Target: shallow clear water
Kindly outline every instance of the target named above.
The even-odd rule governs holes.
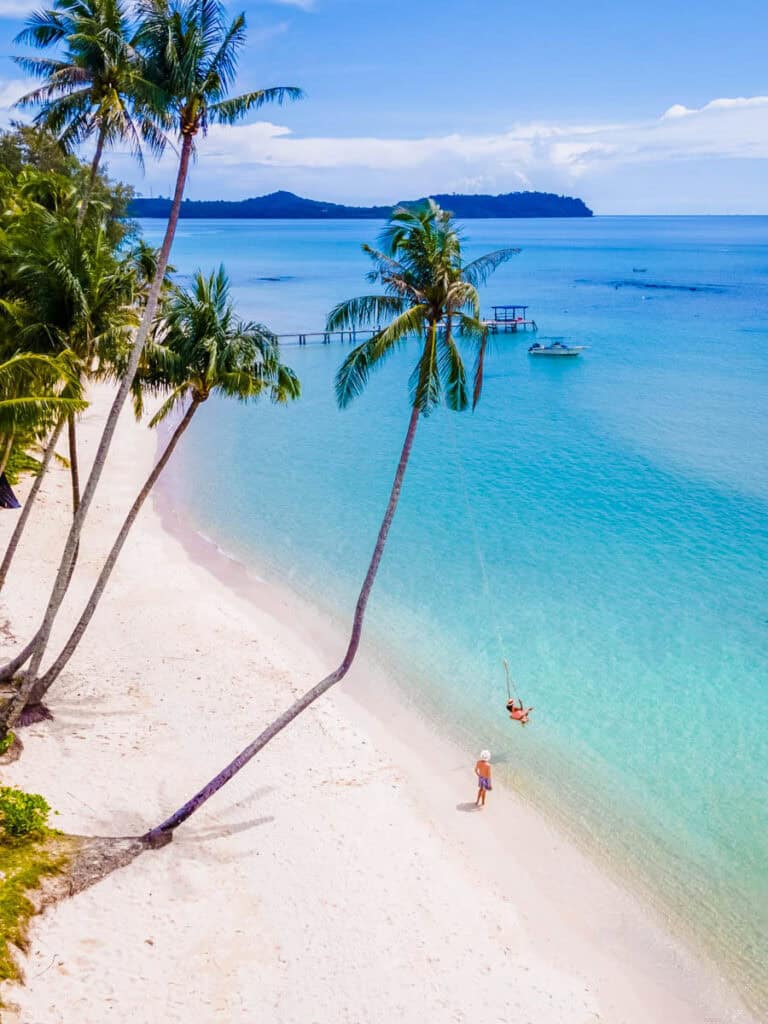
[[[582,840],[648,889],[717,956],[757,1004],[768,1007],[768,714],[768,218],[597,218],[587,221],[479,221],[466,224],[467,256],[514,243],[524,251],[483,290],[483,302],[527,302],[543,336],[591,346],[580,359],[564,363],[529,359],[530,335],[500,335],[491,354],[483,403],[474,415],[438,413],[421,423],[398,514],[370,609],[366,643],[391,664],[410,696],[441,728],[474,748],[489,745],[511,782]],[[336,615],[348,618],[374,540],[407,421],[407,378],[417,350],[412,343],[373,378],[367,394],[343,414],[334,408],[331,383],[346,348],[339,344],[285,348],[284,357],[302,377],[305,397],[291,410],[218,403],[200,413],[173,471],[199,528],[242,558],[255,557]],[[375,222],[183,222],[172,258],[181,274],[225,262],[243,315],[282,331],[321,329],[328,309],[338,300],[368,290],[359,242],[375,240]],[[537,710],[527,731],[505,721],[502,649],[522,694]],[[160,222],[143,223],[149,239],[159,238]],[[487,569],[488,591],[478,559],[478,546]]]

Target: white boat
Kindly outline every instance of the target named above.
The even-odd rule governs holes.
[[[586,346],[569,346],[559,341],[554,341],[551,344],[544,346],[537,342],[532,345],[528,348],[529,355],[551,357],[576,357],[583,351]]]

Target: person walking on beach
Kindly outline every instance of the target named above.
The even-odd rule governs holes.
[[[478,792],[476,802],[476,806],[480,807],[485,805],[486,793],[492,789],[491,779],[490,752],[486,750],[480,752],[480,757],[475,766],[475,773],[478,779]]]

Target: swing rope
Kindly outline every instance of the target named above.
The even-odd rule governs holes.
[[[473,539],[476,557],[480,568],[486,602],[491,622],[499,650],[499,654],[504,666],[508,701],[512,699],[512,691],[519,701],[519,696],[513,680],[511,680],[504,644],[499,625],[485,561],[480,543],[478,531],[474,514],[470,500],[464,463],[462,458],[453,417],[449,414],[453,444],[459,471],[462,492],[466,509],[466,513]]]

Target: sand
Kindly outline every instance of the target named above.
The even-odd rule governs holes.
[[[695,959],[633,895],[624,890],[516,796],[496,786],[484,811],[473,811],[472,753],[445,744],[376,682],[377,667],[362,659],[345,682],[297,721],[177,833],[172,845],[148,854],[34,921],[24,987],[6,986],[2,998],[17,1005],[2,1020],[27,1024],[267,1022],[271,1024],[344,1024],[533,1022],[543,1024],[747,1022],[750,1018],[709,967]],[[343,638],[281,586],[230,562],[184,526],[184,516],[167,494],[144,508],[85,641],[49,698],[56,721],[25,729],[23,759],[2,770],[3,781],[46,794],[64,831],[103,835],[139,835],[180,804],[297,694],[334,665]],[[67,523],[68,477],[57,467],[45,487],[2,598],[3,656],[31,634],[45,602]],[[80,562],[51,650],[74,622],[120,520],[155,458],[156,437],[125,414],[83,542]],[[90,462],[110,393],[99,388],[81,422],[82,462]],[[14,513],[1,512],[0,544],[13,528]]]

